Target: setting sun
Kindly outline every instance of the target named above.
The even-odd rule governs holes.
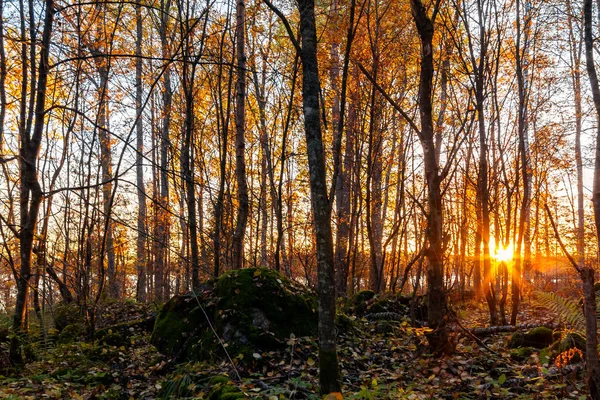
[[[512,243],[509,243],[507,247],[500,245],[496,248],[495,242],[493,237],[491,237],[489,242],[491,257],[499,262],[508,262],[512,261],[514,254],[514,248]]]
[[[513,256],[513,252],[512,245],[510,245],[506,247],[500,247],[496,250],[494,252],[494,257],[497,261],[502,262],[508,262],[512,260]]]

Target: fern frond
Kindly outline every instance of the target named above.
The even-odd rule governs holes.
[[[534,292],[534,300],[541,306],[547,308],[552,312],[556,314],[559,320],[566,325],[578,331],[583,332],[585,331],[585,322],[583,312],[577,302],[560,296],[553,293],[541,292]]]

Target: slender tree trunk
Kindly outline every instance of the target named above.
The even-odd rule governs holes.
[[[336,283],[338,296],[344,296],[348,293],[349,256],[351,205],[351,195],[350,191],[352,183],[352,176],[354,153],[354,142],[356,115],[354,101],[349,106],[347,130],[343,166],[338,177],[338,182],[336,200],[336,204],[338,223],[338,228],[336,236],[335,251],[336,273]]]
[[[263,54],[261,75],[260,80],[256,65],[253,71],[253,80],[259,111],[261,158],[261,170],[260,205],[262,225],[260,229],[260,264],[264,266],[268,265],[267,252],[268,215],[267,198],[267,193],[270,193],[273,211],[274,209],[278,231],[278,235],[276,240],[275,261],[275,269],[280,272],[280,253],[281,243],[279,238],[283,236],[283,232],[279,235],[279,226],[283,227],[282,218],[281,206],[275,184],[275,179],[267,125],[267,114],[266,105],[267,101],[265,96],[267,67],[267,54]],[[285,147],[285,142],[281,147]],[[281,154],[285,154],[284,149]],[[284,162],[281,163],[283,168]]]
[[[165,299],[166,285],[170,285],[164,279],[168,269],[167,262],[170,231],[169,182],[168,164],[169,160],[170,134],[173,90],[171,84],[171,69],[168,63],[164,69],[163,75],[162,112],[161,116],[162,124],[160,131],[160,166],[159,170],[160,184],[159,201],[157,205],[157,215],[156,238],[157,242],[154,266],[154,298],[157,302],[161,302]],[[162,56],[166,58],[170,57],[168,37],[168,29],[169,15],[171,8],[171,0],[161,0],[160,8],[161,12],[159,32]]]
[[[594,54],[592,24],[592,0],[584,0],[584,36],[586,65],[589,78],[596,115],[596,139],[592,202],[594,211],[594,220],[598,238],[600,238],[600,88],[594,62]],[[586,367],[588,375],[588,384],[591,397],[595,400],[600,399],[600,363],[597,350],[597,332],[596,305],[594,285],[594,269],[583,266],[581,274],[583,283],[586,330]]]
[[[6,94],[6,86],[7,68],[6,55],[4,43],[4,16],[3,12],[4,8],[4,2],[0,2],[0,159],[4,156],[3,152],[4,148],[4,126],[6,114],[7,99]]]
[[[47,82],[49,70],[49,52],[55,11],[53,0],[45,0],[45,15],[41,42],[35,100],[35,120],[32,132],[26,130],[21,132],[19,152],[20,157],[19,168],[21,181],[20,186],[20,216],[21,230],[19,236],[19,250],[21,264],[17,284],[17,293],[15,303],[15,311],[13,322],[14,335],[11,341],[10,352],[11,361],[18,363],[22,362],[22,357],[20,349],[23,338],[26,332],[27,306],[30,283],[33,245],[36,229],[38,213],[43,197],[42,191],[37,176],[37,162],[45,124],[45,106]],[[33,1],[29,1],[29,7],[33,9]],[[29,22],[34,25],[34,20]],[[34,42],[29,44],[34,47]],[[30,60],[34,63],[35,59]]]
[[[107,60],[101,60],[98,70],[100,77],[98,121],[98,136],[100,143],[102,178],[104,183],[102,187],[103,201],[103,210],[106,221],[105,225],[106,229],[106,237],[105,241],[106,245],[108,288],[109,295],[114,298],[118,298],[119,294],[116,272],[114,245],[114,223],[111,217],[112,209],[111,205],[112,191],[112,147],[108,121],[109,121],[108,100],[108,84],[109,70],[106,64]]]
[[[449,345],[446,321],[446,297],[443,285],[444,274],[443,220],[442,197],[439,166],[436,159],[436,152],[432,111],[432,95],[434,70],[433,65],[433,49],[432,45],[434,30],[433,20],[428,16],[425,8],[420,0],[410,0],[412,15],[418,31],[421,43],[421,52],[419,86],[419,111],[421,122],[419,137],[423,150],[425,179],[426,179],[428,202],[428,226],[427,233],[428,245],[426,256],[429,262],[428,277],[428,317],[429,327],[434,330],[428,336],[430,349],[435,353],[449,352]],[[434,9],[434,15],[439,10]]]
[[[583,267],[585,260],[585,225],[584,218],[585,214],[584,205],[583,178],[583,166],[581,145],[582,123],[582,118],[583,114],[582,109],[581,78],[582,31],[578,37],[575,36],[575,28],[573,25],[573,11],[571,5],[571,1],[567,0],[567,19],[569,30],[569,41],[571,68],[571,81],[574,94],[575,124],[575,156],[577,176],[577,230],[576,237],[578,264]]]
[[[380,56],[379,43],[381,31],[378,3],[375,2],[372,10],[375,20],[374,32],[369,31],[369,35],[374,35],[371,39],[371,51],[373,62],[373,70],[372,74],[374,82],[371,89],[370,98],[370,104],[367,165],[366,200],[367,205],[366,214],[367,231],[369,242],[370,263],[369,268],[369,288],[376,292],[382,291],[384,280],[380,273],[382,269],[382,247],[383,227],[382,204],[382,178],[383,174],[382,159],[382,134],[381,129],[382,107],[379,94],[375,86],[379,77],[380,67]]]
[[[188,217],[187,226],[189,234],[190,255],[190,259],[192,278],[192,289],[198,288],[200,284],[199,270],[200,268],[197,225],[196,206],[196,199],[194,175],[193,162],[191,162],[191,151],[193,147],[194,119],[194,98],[195,64],[185,63],[183,67],[183,78],[184,86],[185,108],[184,136],[181,151],[181,156],[182,174],[185,180],[187,209]],[[191,50],[188,46],[188,55]]]
[[[236,168],[236,176],[238,188],[238,204],[237,217],[233,240],[233,269],[239,269],[243,267],[243,243],[247,223],[249,207],[248,190],[246,175],[245,152],[245,109],[246,87],[246,74],[247,64],[245,48],[245,0],[237,0],[236,15],[236,55],[237,59],[236,84],[236,111],[235,115],[236,137],[235,146]]]
[[[142,75],[143,71],[142,48],[143,29],[142,26],[142,13],[140,4],[136,4],[135,8],[136,16],[136,105],[136,143],[137,147],[136,160],[136,178],[138,202],[137,231],[136,251],[137,255],[137,269],[138,279],[137,284],[136,297],[139,302],[146,302],[146,270],[147,266],[146,245],[147,233],[146,220],[147,216],[146,199],[143,165],[144,142],[143,133],[143,111],[142,106],[143,98]]]
[[[529,277],[530,251],[529,224],[531,184],[529,146],[528,141],[528,117],[527,113],[528,105],[527,60],[528,50],[528,35],[530,19],[528,11],[525,15],[523,39],[521,33],[521,23],[520,0],[516,0],[516,27],[517,31],[516,48],[516,67],[519,99],[518,110],[518,124],[519,150],[523,188],[522,202],[519,217],[519,226],[513,270],[512,304],[511,323],[515,326],[519,307],[521,292],[521,276],[522,268],[526,281]],[[525,245],[524,258],[520,255]]]
[[[336,346],[335,319],[336,308],[335,301],[333,240],[331,225],[331,210],[327,190],[325,164],[321,128],[319,97],[320,97],[320,86],[318,70],[316,25],[313,0],[300,0],[298,4],[300,15],[300,29],[302,40],[302,44],[300,52],[303,72],[302,83],[304,122],[310,178],[310,188],[316,239],[318,271],[319,323],[319,365],[320,387],[322,395],[341,391],[341,380]]]
[[[383,278],[380,273],[382,260],[382,242],[383,230],[382,207],[382,194],[381,190],[382,180],[381,134],[379,126],[381,117],[379,109],[380,105],[377,99],[377,92],[373,86],[371,94],[371,104],[369,133],[368,166],[366,191],[367,215],[367,232],[369,240],[370,249],[369,280],[369,289],[379,293],[382,289]],[[376,57],[373,76],[377,80],[377,55]]]
[[[102,199],[104,223],[104,240],[102,248],[106,250],[101,256],[100,262],[101,275],[104,276],[105,270],[108,277],[108,295],[114,298],[119,298],[119,286],[117,280],[117,276],[114,243],[114,223],[111,217],[112,209],[112,192],[113,184],[112,161],[112,146],[109,128],[108,86],[111,60],[108,56],[112,44],[108,43],[111,38],[106,33],[106,18],[107,12],[104,4],[96,4],[96,11],[98,20],[95,35],[92,40],[85,43],[94,59],[96,71],[99,77],[99,85],[97,89],[98,101],[98,110],[96,122],[100,147],[100,160],[102,179]],[[106,271],[104,265],[104,257],[106,253]]]
[[[223,236],[222,231],[225,214],[226,174],[228,148],[229,144],[229,115],[231,102],[229,100],[233,78],[233,75],[230,70],[227,78],[226,93],[226,104],[224,104],[223,94],[223,79],[225,76],[225,70],[222,63],[218,65],[217,88],[218,92],[215,95],[217,110],[217,127],[220,134],[219,163],[219,185],[217,194],[217,198],[214,204],[214,212],[215,216],[213,236],[213,247],[214,251],[213,266],[213,276],[218,277],[221,271],[221,266],[222,248],[226,247],[222,242]],[[219,41],[219,55],[220,59],[224,59],[224,49],[227,29],[224,29]]]

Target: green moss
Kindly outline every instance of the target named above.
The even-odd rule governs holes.
[[[124,336],[117,332],[109,332],[99,339],[99,341],[106,345],[117,347],[128,346],[129,342]]]
[[[151,332],[153,329],[155,321],[155,318],[148,317],[150,318],[140,318],[130,321],[123,322],[100,329],[96,333],[96,337],[102,337],[108,334],[110,331],[119,333],[124,336],[127,337],[131,336],[133,331],[134,332],[137,330],[147,331]]]
[[[207,396],[207,400],[231,400],[242,399],[246,396],[236,387],[230,379],[224,376],[214,376],[209,382],[209,386],[211,389]]]
[[[552,357],[553,356],[553,352],[551,348],[544,348],[539,351],[538,357],[539,355],[539,360],[542,365],[547,365]]]
[[[231,381],[231,379],[226,376],[222,375],[218,375],[213,377],[209,380],[209,385],[213,385],[225,384]]]
[[[253,360],[253,353],[285,346],[285,341],[292,333],[297,336],[308,336],[317,334],[317,303],[314,296],[302,287],[290,281],[275,271],[262,268],[250,268],[227,272],[216,280],[209,281],[203,286],[205,290],[196,297],[193,293],[174,297],[165,304],[157,317],[151,341],[161,352],[173,357],[199,360],[216,358],[224,356],[223,348],[207,322],[208,318],[219,336],[227,345],[227,349],[232,358],[242,354],[245,363]]]
[[[370,300],[374,298],[376,294],[374,291],[370,290],[362,290],[355,295],[355,300],[358,302],[364,302]]]
[[[350,316],[341,312],[336,314],[336,320],[335,322],[338,332],[350,334],[356,332],[360,330],[359,325],[355,316]]]
[[[375,298],[376,294],[373,290],[363,290],[348,298],[345,305],[343,309],[345,313],[351,314],[355,314],[359,316],[364,315],[370,302]]]
[[[529,358],[534,351],[535,350],[531,347],[518,347],[520,348],[513,349],[510,354],[511,358],[512,359],[518,361],[524,361]]]
[[[63,303],[61,302],[56,305],[54,309],[54,324],[56,329],[60,332],[69,325],[78,324],[83,324],[83,319],[81,315],[79,306],[75,303]]]
[[[84,326],[79,323],[74,323],[76,324],[71,324],[64,327],[59,335],[57,342],[63,344],[74,342],[77,339],[83,334],[84,330]]]
[[[540,349],[549,346],[553,341],[553,332],[551,329],[544,327],[537,327],[525,333],[517,332],[512,335],[509,344],[509,348],[526,347],[532,347]]]
[[[551,344],[553,340],[552,337],[553,333],[552,329],[545,327],[538,327],[533,329],[532,329],[525,334],[525,344],[532,347],[539,348],[543,348]]]
[[[273,270],[261,268],[251,268],[227,272],[217,280],[214,290],[216,295],[220,298],[219,309],[240,319],[240,327],[248,327],[247,333],[260,340],[259,336],[271,331],[278,338],[286,338],[292,333],[298,336],[316,335],[317,305],[315,297],[300,286],[295,284]],[[257,310],[261,312],[247,312]],[[266,338],[269,343],[271,338]]]
[[[395,297],[385,296],[384,297],[378,298],[370,305],[367,308],[367,313],[373,313],[394,312],[398,312],[399,310],[400,303],[396,301]]]
[[[516,332],[511,335],[509,342],[509,347],[512,349],[520,347],[523,345],[525,336],[522,332]]]

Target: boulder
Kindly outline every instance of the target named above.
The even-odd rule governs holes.
[[[296,336],[308,336],[317,334],[317,304],[315,296],[303,287],[287,279],[275,271],[262,268],[250,268],[227,272],[217,279],[205,283],[199,291],[173,297],[161,309],[156,319],[151,341],[161,353],[179,360],[199,360],[221,358],[225,355],[224,346],[232,358],[242,355],[242,359],[251,360],[254,354],[286,346],[286,340],[292,333]]]
[[[60,302],[54,306],[54,325],[56,329],[59,333],[65,328],[70,325],[83,324],[84,320],[80,312],[80,306],[74,302],[68,303]]]
[[[109,331],[106,334],[99,338],[98,342],[103,343],[101,344],[111,346],[118,347],[127,347],[130,343],[128,339],[118,332]]]
[[[366,313],[367,308],[373,301],[376,295],[375,291],[369,290],[362,290],[347,299],[344,308],[344,312],[348,314],[354,314],[358,316],[362,316]]]
[[[61,331],[58,337],[57,342],[61,344],[65,344],[70,343],[75,341],[81,337],[85,331],[84,325],[80,323],[76,323],[65,326]]]
[[[514,349],[520,347],[531,347],[541,349],[550,345],[553,341],[553,330],[543,326],[534,328],[525,333],[519,332],[515,332],[511,337],[509,343],[509,347]]]
[[[367,316],[371,314],[393,313],[407,317],[411,317],[411,307],[413,300],[412,296],[406,296],[399,294],[394,294],[386,293],[376,295],[372,290],[363,290],[346,300],[346,302],[342,310],[345,314],[354,315],[360,317]],[[414,300],[415,314],[415,319],[420,321],[427,320],[427,306],[426,297],[422,296],[416,296]]]

